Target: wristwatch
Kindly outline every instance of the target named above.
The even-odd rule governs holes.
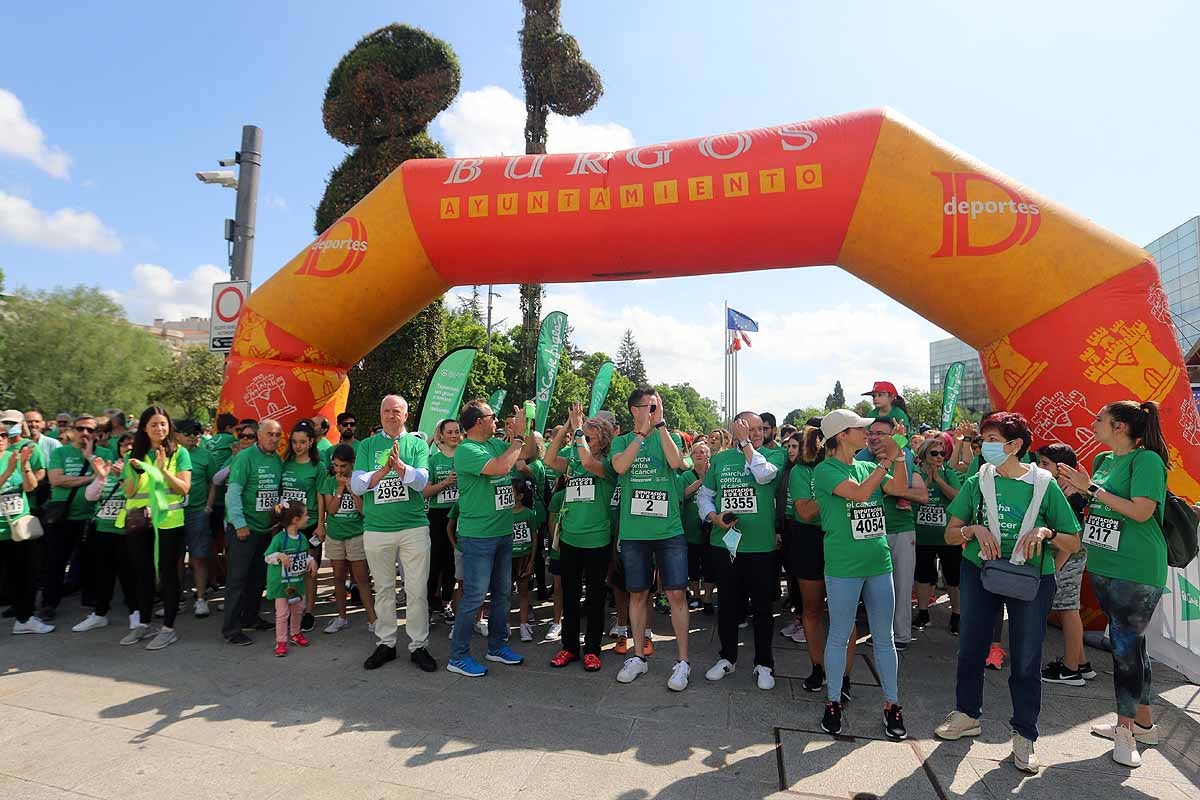
[[[1043,537],[1043,541],[1051,541],[1055,539],[1058,535],[1058,531],[1054,529],[1050,529],[1050,536]]]
[[[751,440],[747,439],[742,439],[737,444],[739,450],[743,449],[751,444]]]
[[[1087,488],[1087,493],[1093,498],[1097,496],[1098,492],[1104,488],[1102,486],[1092,481]]]
[[[584,430],[581,428],[577,428],[574,432],[574,438],[580,438],[584,437]]]
[[[661,421],[654,426],[657,429],[662,429],[666,427],[666,425],[665,421]]]

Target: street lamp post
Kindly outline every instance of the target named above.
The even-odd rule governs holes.
[[[236,189],[235,219],[225,221],[225,237],[232,245],[229,260],[231,280],[251,280],[254,241],[259,171],[261,164],[262,130],[258,126],[243,125],[241,148],[232,159],[223,159],[219,161],[221,167],[239,166],[236,178],[231,170],[197,172],[196,177],[202,182]]]

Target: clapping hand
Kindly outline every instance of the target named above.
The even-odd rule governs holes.
[[[1081,492],[1086,491],[1091,482],[1090,476],[1083,467],[1073,468],[1068,465],[1060,462],[1057,466],[1059,476],[1067,480],[1069,484]]]
[[[568,419],[568,426],[572,434],[582,427],[584,418],[582,404],[577,402],[572,404],[569,410]]]

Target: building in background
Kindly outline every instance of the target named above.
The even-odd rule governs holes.
[[[952,337],[930,343],[929,348],[930,378],[930,392],[941,392],[948,369],[953,363],[962,361],[965,365],[958,405],[970,412],[982,412],[991,409],[982,367],[977,351],[957,338]]]
[[[173,352],[177,352],[184,347],[191,345],[200,345],[207,348],[209,344],[209,318],[199,317],[189,317],[184,319],[171,321],[156,318],[151,325],[141,325],[137,326],[148,331],[157,338],[163,341]]]

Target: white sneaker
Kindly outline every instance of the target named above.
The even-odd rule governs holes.
[[[99,628],[109,626],[109,621],[107,616],[100,616],[92,612],[86,618],[71,628],[75,632],[84,632]]]
[[[797,631],[795,630],[802,628],[802,624],[794,620],[792,622],[785,626],[780,630],[780,634],[782,637],[789,638]]]
[[[210,614],[210,609],[207,600],[201,598],[196,600],[194,604],[194,615],[198,618],[207,618]]]
[[[331,634],[336,633],[348,627],[349,627],[349,620],[343,617],[337,616],[332,619],[329,624],[327,624],[323,630],[325,634]]]
[[[632,682],[639,676],[648,672],[648,664],[644,659],[637,656],[631,656],[625,660],[616,677],[618,682],[627,684]]]
[[[757,685],[760,690],[771,690],[775,688],[775,680],[772,669],[766,666],[758,665],[752,671],[752,675],[757,676]]]
[[[1013,762],[1017,769],[1034,775],[1040,770],[1040,763],[1035,751],[1033,742],[1014,731],[1012,739],[1013,754],[1012,754]]]
[[[787,638],[789,638],[796,643],[801,644],[807,644],[806,634],[802,625],[797,627],[796,631],[792,635]]]
[[[556,641],[561,638],[562,624],[556,622],[552,622],[548,630],[546,637],[546,641]]]
[[[687,688],[690,675],[690,667],[687,662],[682,661],[678,661],[673,668],[667,685],[670,690],[678,692],[684,691]]]
[[[1132,731],[1123,726],[1117,726],[1114,739],[1114,748],[1112,752],[1112,758],[1116,763],[1133,768],[1141,766],[1141,760]]]
[[[474,627],[475,632],[484,637],[489,636],[489,623],[486,617],[475,622]]]
[[[609,638],[616,638],[620,636],[629,636],[629,630],[628,626],[621,626],[614,622],[614,623],[608,633]]]
[[[12,630],[12,635],[31,634],[47,634],[55,631],[55,626],[44,622],[36,616],[31,615],[26,622],[14,622]]]
[[[1157,725],[1152,724],[1150,728],[1143,728],[1135,722],[1133,730],[1133,736],[1136,742],[1144,745],[1155,746],[1159,744],[1158,729]],[[1107,739],[1114,739],[1116,730],[1119,726],[1112,724],[1106,725],[1093,725],[1091,729],[1092,734]]]
[[[749,626],[749,619],[743,618],[738,624],[738,629],[747,629]]]
[[[972,718],[961,712],[954,710],[948,715],[942,724],[936,727],[934,732],[937,737],[946,740],[955,740],[968,736],[978,736],[982,732],[978,719]]]
[[[143,624],[139,624],[129,630],[129,631],[120,641],[120,645],[133,645],[152,634],[150,626]]]
[[[522,623],[520,626],[520,640],[523,642],[531,642],[534,638],[532,625],[528,623]]]
[[[732,674],[736,669],[734,664],[724,658],[720,658],[705,674],[705,678],[710,681],[716,681],[720,680],[727,675]]]

